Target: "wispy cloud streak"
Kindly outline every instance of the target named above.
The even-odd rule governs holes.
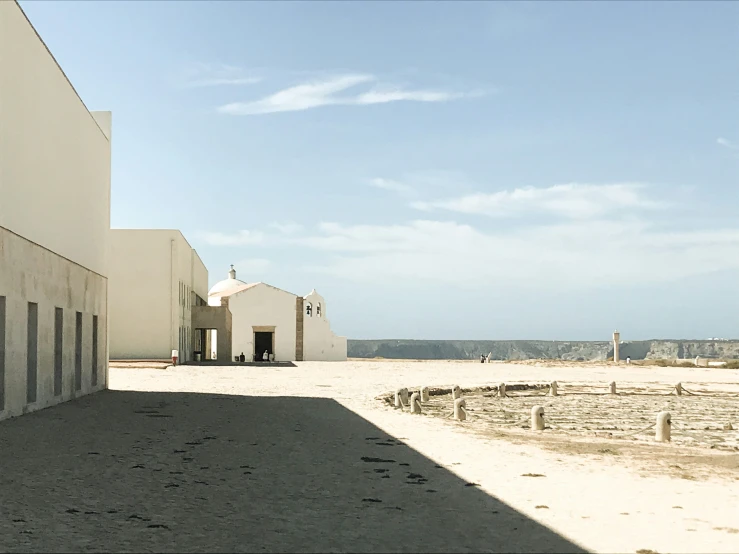
[[[243,69],[235,66],[220,64],[209,64],[199,63],[191,66],[185,73],[184,83],[186,87],[191,88],[226,86],[232,86],[256,84],[262,81],[261,77],[247,74]]]
[[[460,213],[485,215],[493,217],[507,217],[535,213],[548,213],[575,219],[583,219],[597,217],[612,211],[634,209],[658,209],[663,207],[663,203],[645,197],[643,192],[647,185],[636,183],[624,183],[603,185],[571,183],[544,188],[525,187],[491,193],[478,193],[455,198],[426,202],[419,201],[411,204],[413,208],[428,212],[442,210]]]
[[[319,80],[304,83],[284,89],[259,100],[248,102],[235,102],[218,107],[219,112],[231,115],[251,115],[298,111],[333,105],[347,105],[362,106],[402,101],[423,102],[442,102],[483,95],[484,91],[459,92],[432,90],[411,90],[379,84],[370,90],[352,94],[339,94],[362,84],[377,83],[377,77],[367,74],[345,74]]]
[[[718,138],[716,141],[718,145],[719,145],[732,150],[739,150],[739,143],[735,143],[724,138]]]

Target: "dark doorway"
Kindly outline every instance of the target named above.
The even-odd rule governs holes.
[[[255,361],[262,361],[265,350],[270,354],[273,354],[273,332],[255,332],[254,341],[255,347],[254,357],[255,355]]]

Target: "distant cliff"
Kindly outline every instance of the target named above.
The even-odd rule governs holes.
[[[592,342],[580,341],[496,341],[450,340],[446,341],[422,340],[350,340],[348,342],[348,356],[355,358],[417,359],[436,360],[459,360],[479,358],[481,354],[492,353],[493,360],[557,359],[582,361],[605,360],[613,355],[613,344],[609,341]],[[642,341],[624,342],[619,349],[622,360],[628,356],[635,360],[648,359],[666,359],[703,357],[708,358],[739,359],[739,341],[683,340],[650,340]]]

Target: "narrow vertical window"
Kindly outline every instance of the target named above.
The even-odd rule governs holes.
[[[4,296],[0,296],[0,411],[5,410],[5,343],[6,299]]]
[[[97,386],[98,380],[98,316],[93,314],[92,323],[92,362],[91,373],[92,387]]]
[[[80,391],[82,388],[82,312],[76,312],[75,343],[75,368],[74,373],[75,391]]]
[[[59,396],[62,394],[63,374],[63,308],[55,308],[54,333],[54,379],[53,383],[54,389],[54,396]]]
[[[30,404],[36,402],[37,398],[37,376],[38,354],[38,304],[30,302],[28,304],[27,331],[27,403]]]

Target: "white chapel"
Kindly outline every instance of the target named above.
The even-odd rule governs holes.
[[[232,265],[227,278],[215,284],[208,293],[208,306],[199,307],[193,315],[200,323],[192,322],[203,331],[216,330],[216,339],[203,341],[208,344],[206,360],[209,356],[211,349],[216,351],[217,360],[236,360],[240,358],[248,362],[263,360],[266,352],[268,359],[276,362],[299,361],[345,361],[347,357],[347,339],[334,334],[329,324],[325,299],[314,290],[302,297],[261,282],[247,283],[236,278],[235,270]]]

